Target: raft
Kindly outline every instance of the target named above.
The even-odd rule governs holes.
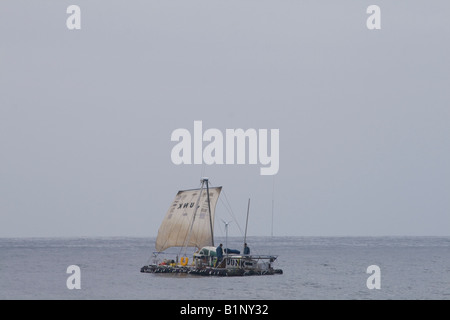
[[[256,270],[248,270],[236,268],[235,269],[229,268],[218,268],[206,267],[202,268],[190,267],[179,266],[157,265],[148,265],[141,268],[140,272],[145,273],[152,273],[185,274],[205,276],[243,276],[266,275],[270,275],[281,274],[284,272],[280,269]]]

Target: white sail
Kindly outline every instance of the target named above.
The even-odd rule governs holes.
[[[159,229],[155,247],[158,252],[164,251],[166,249],[172,247],[195,247],[200,248],[204,246],[208,246],[213,245],[214,215],[216,204],[222,187],[215,187],[209,188],[209,207],[208,204],[207,188],[205,187],[201,189],[179,191],[166,214]],[[211,210],[211,216],[210,218],[209,209]]]

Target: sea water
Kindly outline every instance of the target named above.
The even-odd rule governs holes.
[[[268,254],[279,255],[274,267],[284,270],[282,275],[239,277],[205,277],[189,275],[177,275],[140,273],[140,268],[150,262],[155,238],[114,238],[0,238],[0,299],[121,299],[184,300],[223,299],[227,300],[248,299],[275,299],[280,300],[303,299],[431,299],[450,300],[450,237],[248,237],[247,242],[253,254]],[[78,265],[80,289],[68,289],[68,279],[73,274],[68,272],[68,266]],[[368,278],[372,276],[367,269],[373,265],[379,266],[379,289],[369,289]],[[216,240],[216,246],[220,242],[232,249],[242,250],[242,239],[235,237]]]

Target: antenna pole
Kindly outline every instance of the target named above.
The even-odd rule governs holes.
[[[275,176],[273,176],[273,182],[272,199],[272,215],[271,219],[272,217],[271,226],[271,237],[273,237],[273,227],[274,211],[274,196],[275,180]]]
[[[228,226],[230,222],[233,222],[231,221],[227,222],[222,219],[221,219],[225,226],[226,236],[225,245],[225,249],[222,250],[226,250],[225,253],[225,257],[227,260],[228,256]]]
[[[226,254],[226,258],[228,258],[228,247],[227,243],[228,239],[228,223],[225,224],[226,234],[226,242],[225,246]]]
[[[248,202],[248,207],[247,211],[246,224],[245,230],[244,241],[244,249],[245,247],[245,246],[247,234],[248,219],[249,215],[250,199],[249,197]]]

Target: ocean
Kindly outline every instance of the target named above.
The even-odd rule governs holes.
[[[239,277],[206,277],[186,275],[149,274],[139,272],[142,266],[149,263],[156,238],[104,237],[100,238],[0,238],[0,299],[65,300],[109,299],[120,300],[138,299],[163,300],[245,300],[249,299],[266,300],[345,300],[349,299],[366,300],[402,300],[417,299],[450,300],[450,237],[248,237],[247,241],[253,254],[270,254],[279,255],[274,267],[283,269],[283,275]],[[80,289],[68,289],[68,280],[73,274],[66,271],[70,265],[78,265]],[[216,244],[227,242],[229,248],[242,249],[242,238],[231,237],[227,239],[216,239]],[[368,266],[378,266],[377,279],[368,281],[375,273],[368,272]],[[379,287],[370,289],[369,283],[378,283]]]

